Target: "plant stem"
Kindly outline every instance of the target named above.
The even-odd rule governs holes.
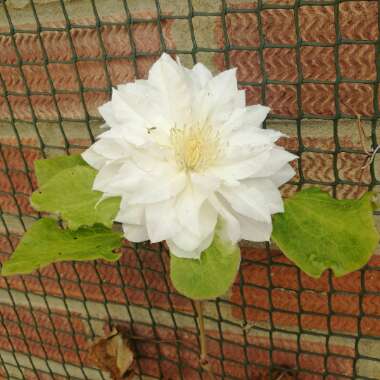
[[[207,355],[207,350],[205,330],[204,322],[203,309],[203,305],[202,301],[195,301],[195,304],[197,312],[197,317],[199,326],[200,334],[200,344],[201,348],[200,357],[200,365],[203,370],[207,372],[211,380],[216,380],[216,378],[212,370],[207,358],[208,354]]]

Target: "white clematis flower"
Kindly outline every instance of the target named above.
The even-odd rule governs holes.
[[[167,55],[163,54],[150,70],[148,79],[122,85],[113,90],[111,101],[101,106],[99,110],[109,129],[99,136],[99,140],[83,153],[83,157],[90,165],[99,170],[94,183],[94,189],[103,192],[107,196],[122,196],[120,210],[115,220],[122,223],[126,238],[133,242],[149,241],[156,242],[166,240],[173,255],[188,258],[197,258],[213,241],[217,223],[222,227],[217,229],[223,238],[235,243],[242,239],[254,241],[268,241],[272,231],[271,214],[283,212],[283,202],[278,188],[295,174],[288,163],[296,157],[274,144],[282,133],[260,128],[270,109],[260,105],[246,106],[244,91],[238,90],[235,69],[224,71],[214,77],[204,65],[198,63],[190,71]]]

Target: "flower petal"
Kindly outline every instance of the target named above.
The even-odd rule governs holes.
[[[119,190],[118,188],[119,182],[114,180],[118,177],[119,170],[123,165],[123,161],[119,160],[114,160],[116,161],[111,161],[104,165],[99,171],[95,178],[93,185],[93,190],[95,190],[110,194],[119,195]]]
[[[262,201],[268,208],[271,214],[285,211],[282,198],[280,192],[277,187],[270,179],[262,178],[258,178],[256,179],[251,179],[243,182],[249,189],[249,193],[253,198],[257,199],[262,196]],[[261,220],[256,218],[254,219]]]
[[[245,185],[240,186],[232,187],[222,187],[219,191],[228,202],[233,210],[241,214],[249,217],[253,217],[257,220],[266,222],[270,223],[271,219],[271,215],[269,205],[264,201],[266,200],[263,193],[257,190],[253,187],[249,188],[249,187]]]
[[[240,224],[241,232],[241,238],[247,240],[257,242],[262,242],[269,241],[272,231],[272,223],[267,223],[258,221],[251,218],[246,217],[240,214],[236,216]]]
[[[127,201],[126,201],[124,197],[121,202],[121,204],[119,212],[115,218],[115,221],[118,222],[126,224],[130,224],[141,225],[145,222],[145,207],[140,205],[129,205]]]
[[[252,174],[256,177],[267,177],[271,176],[279,171],[286,164],[291,161],[298,158],[297,156],[275,145],[270,152],[270,158],[265,165],[258,170]]]
[[[159,91],[161,96],[160,103],[162,107],[161,111],[172,123],[172,127],[176,126],[178,127],[182,126],[190,121],[191,109],[191,101],[189,88],[187,84],[185,69],[167,54],[163,54],[159,60],[154,63],[149,72],[148,80],[150,85],[151,85]]]
[[[233,146],[241,146],[248,145],[251,147],[256,147],[268,145],[273,145],[273,143],[279,139],[283,135],[280,131],[261,129],[257,129],[253,127],[248,128],[240,129],[231,134],[228,141]]]
[[[197,191],[195,187],[190,184],[188,184],[181,194],[177,197],[177,201],[175,207],[179,223],[184,227],[186,227],[192,231],[196,234],[200,234],[199,218],[200,210],[202,204],[206,199],[205,195],[198,191]]]
[[[136,243],[145,241],[149,240],[149,237],[145,226],[129,224],[123,224],[123,229],[125,238],[130,241],[132,242],[136,242]]]
[[[269,178],[274,182],[274,184],[278,187],[282,185],[287,182],[294,177],[295,173],[294,169],[288,164],[286,164],[278,171]]]
[[[208,248],[212,243],[215,234],[211,234],[205,238],[199,245],[196,249],[192,250],[185,250],[175,244],[173,240],[167,240],[167,244],[169,248],[171,254],[181,258],[195,259],[199,259],[201,256],[202,252]]]
[[[260,152],[256,154],[251,153],[251,158],[239,160],[237,158],[233,161],[226,162],[217,166],[215,166],[209,169],[208,172],[223,180],[227,182],[232,182],[243,179],[248,178],[254,175],[261,170],[265,168],[267,163],[271,158],[271,152],[268,148],[267,150]]]
[[[240,240],[240,235],[241,235],[239,222],[238,221],[224,201],[220,197],[213,195],[207,199],[220,216],[221,220],[221,230],[218,232],[222,239],[222,240],[231,241],[233,244]]]
[[[162,241],[168,239],[172,238],[176,234],[177,234],[180,228],[176,214],[175,205],[175,199],[173,198],[165,201],[147,205],[145,208],[145,217],[147,229],[150,241],[153,243]]]
[[[212,74],[208,68],[204,65],[201,63],[197,63],[190,71],[191,76],[192,80],[198,84],[197,88],[202,88],[206,86],[208,82],[212,79]]]
[[[111,161],[100,169],[96,177],[92,189],[116,195],[124,195],[129,192],[132,192],[138,189],[141,183],[145,177],[145,173],[130,161],[117,160]]]
[[[175,196],[179,193],[185,188],[186,184],[186,175],[183,173],[177,173],[170,176],[162,177],[158,182],[155,178],[151,179],[145,179],[140,188],[133,194],[131,196],[129,200],[130,204],[142,204],[155,203],[163,201]]]
[[[104,156],[98,153],[96,153],[91,147],[84,151],[81,155],[82,157],[89,165],[98,170],[100,169],[106,164],[107,160]]]
[[[259,104],[246,107],[246,111],[244,116],[246,125],[248,125],[255,128],[261,128],[263,122],[266,118],[271,109],[268,107]]]

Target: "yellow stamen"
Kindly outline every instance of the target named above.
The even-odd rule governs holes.
[[[180,170],[201,172],[210,166],[216,161],[220,154],[220,138],[218,132],[209,125],[199,126],[198,125],[180,128],[172,128],[170,132],[170,138],[177,164]]]

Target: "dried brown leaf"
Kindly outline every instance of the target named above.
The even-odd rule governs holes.
[[[129,340],[119,331],[114,327],[110,333],[104,337],[99,338],[94,341],[89,348],[89,357],[92,363],[101,370],[109,372],[111,375],[113,380],[132,380],[134,373],[135,355],[131,347]]]

